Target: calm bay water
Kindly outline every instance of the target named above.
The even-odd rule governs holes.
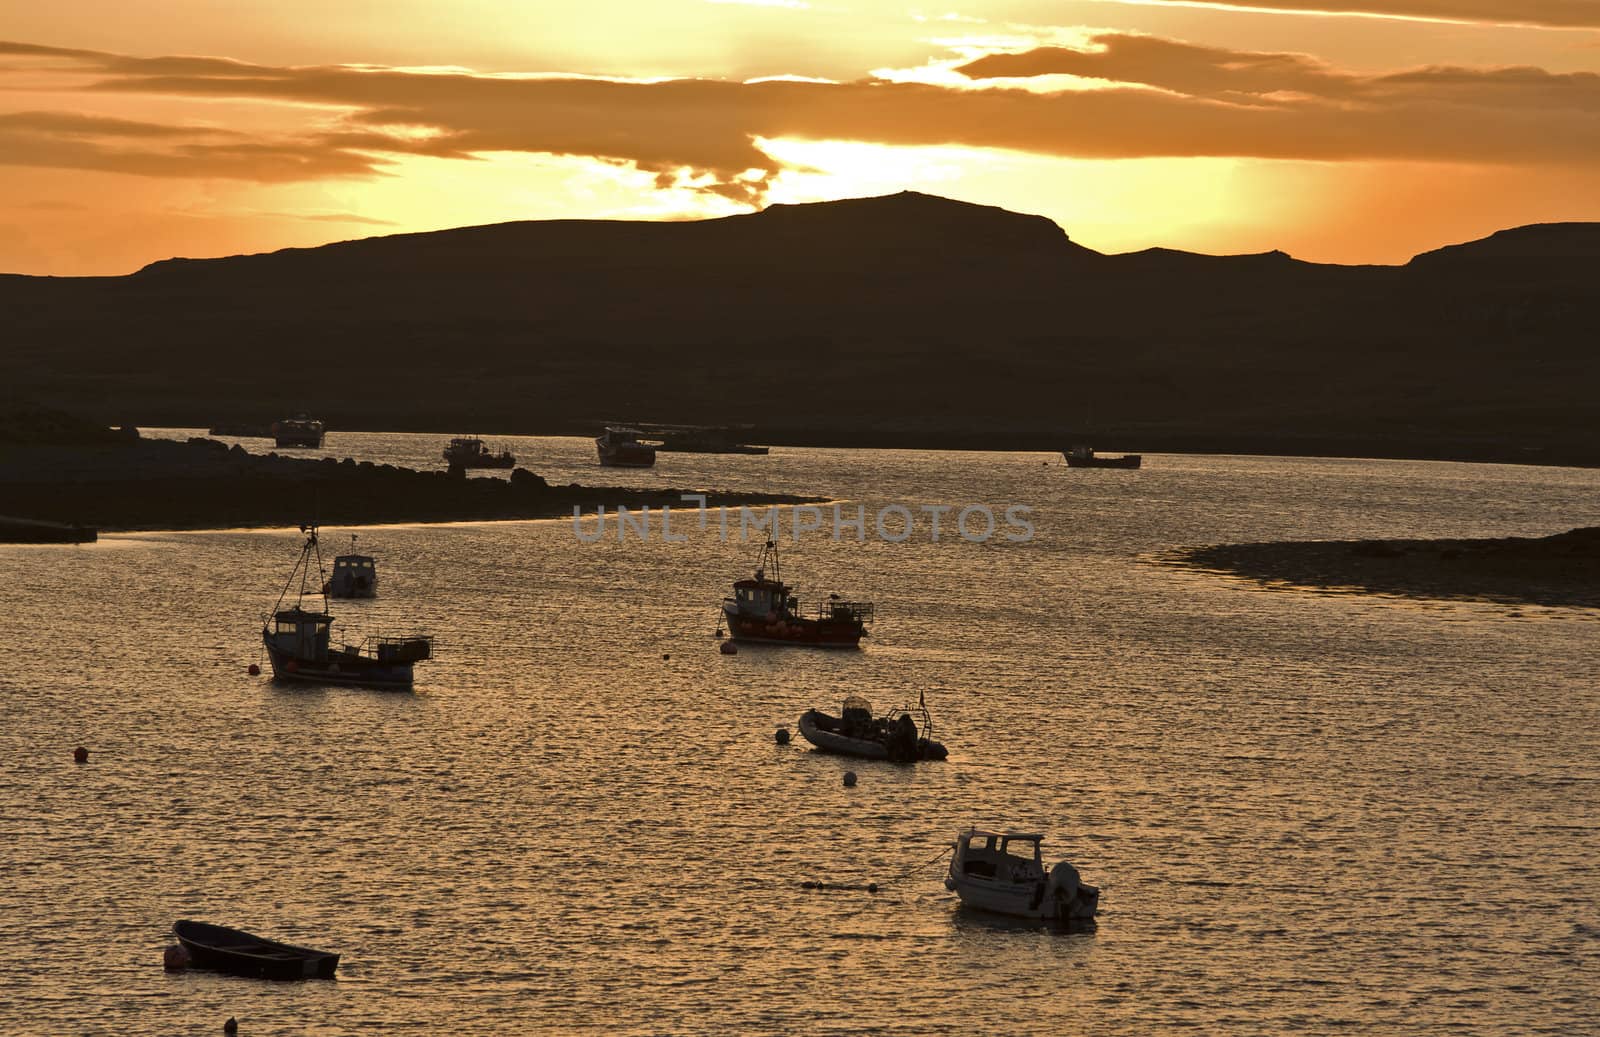
[[[725,658],[713,637],[716,604],[757,552],[684,522],[688,543],[579,543],[569,520],[364,528],[360,545],[380,558],[381,598],[332,609],[350,635],[425,628],[441,639],[413,694],[280,686],[247,675],[260,625],[299,548],[294,530],[113,534],[88,547],[0,547],[0,599],[14,631],[0,660],[1,1033],[213,1033],[232,1014],[246,1035],[375,1033],[1098,1032],[1575,1034],[1600,1030],[1600,689],[1600,616],[1593,612],[1276,590],[1162,566],[1153,557],[1176,546],[1281,538],[1541,534],[1600,523],[1600,472],[1404,462],[1156,456],[1140,472],[1068,471],[1047,455],[778,449],[769,457],[667,455],[648,473],[598,469],[588,440],[507,438],[523,464],[553,480],[802,492],[868,504],[1031,505],[1038,533],[1032,543],[929,541],[926,521],[907,543],[785,542],[785,574],[808,602],[832,590],[878,603],[873,635],[858,654],[751,648]],[[1104,892],[1098,928],[1069,933],[966,913],[941,886],[940,846],[967,823],[1033,828]],[[774,726],[858,692],[887,709],[926,694],[951,760],[904,770],[773,745]],[[160,969],[170,924],[183,916],[231,924],[344,953],[338,982],[275,984]],[[327,454],[434,466],[445,437],[332,433]],[[886,884],[879,894],[803,891],[803,879]]]

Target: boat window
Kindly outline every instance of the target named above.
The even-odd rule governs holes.
[[[282,622],[280,621],[277,626],[277,632],[281,634],[293,634],[297,632],[297,624],[293,622]]]
[[[365,561],[361,563],[363,568],[371,569],[373,567],[373,563],[370,561]]]

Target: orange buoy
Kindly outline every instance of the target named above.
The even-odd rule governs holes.
[[[88,761],[89,754],[87,749],[82,746],[77,746],[74,751],[73,756],[76,763],[83,764]]]
[[[181,944],[170,944],[163,951],[163,963],[165,971],[174,972],[182,971],[187,968],[190,962],[189,954]]]
[[[724,641],[720,643],[719,650],[723,655],[732,655],[737,654],[737,646],[731,641]]]
[[[252,676],[259,676],[261,672],[260,665],[253,663],[248,666],[248,674]]]

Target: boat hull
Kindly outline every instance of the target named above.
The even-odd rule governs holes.
[[[1126,455],[1118,457],[1109,457],[1075,458],[1068,453],[1066,459],[1067,467],[1072,468],[1138,469],[1142,466],[1142,455]]]
[[[276,980],[294,980],[314,978],[333,979],[341,955],[286,944],[258,937],[244,931],[181,919],[173,928],[174,934],[187,953],[192,967],[248,977]]]
[[[888,747],[879,741],[851,737],[824,729],[817,723],[817,711],[809,710],[799,718],[798,726],[802,736],[819,750],[837,754],[876,760],[888,760]]]
[[[298,658],[273,646],[268,638],[263,637],[273,675],[277,680],[319,684],[334,684],[380,690],[411,691],[414,685],[413,663],[408,662],[381,662],[368,657],[337,653],[332,654],[326,659],[307,660]]]
[[[724,615],[731,636],[736,640],[749,642],[823,648],[859,648],[861,638],[865,635],[864,626],[859,622],[844,620],[840,621],[793,618],[768,623],[764,618],[742,615],[732,608],[725,606]]]
[[[1060,888],[1056,877],[1024,876],[1026,881],[1006,876],[986,876],[963,871],[958,854],[952,860],[945,882],[946,889],[956,893],[963,905],[973,909],[1010,917],[1050,921],[1081,921],[1093,919],[1097,913],[1099,888],[1078,882],[1075,869],[1059,864],[1056,871],[1066,870],[1072,876],[1066,889]]]
[[[656,460],[656,451],[654,447],[625,446],[597,447],[599,462],[602,466],[613,467],[631,467],[638,468],[653,467]]]
[[[808,711],[800,717],[797,725],[802,736],[820,751],[872,760],[891,760],[891,753],[888,745],[883,741],[853,737],[828,729],[820,712],[814,709]],[[925,738],[917,738],[914,758],[895,759],[895,762],[936,761],[946,759],[948,754],[943,745]]]

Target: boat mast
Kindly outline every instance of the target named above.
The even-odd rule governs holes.
[[[302,524],[299,529],[308,536],[299,557],[284,586],[274,606],[273,613],[281,611],[283,601],[298,574],[300,580],[295,607],[302,608],[307,592],[306,584],[310,577],[311,559],[314,554],[319,577],[311,593],[324,598],[320,612],[327,613],[327,601],[317,526],[313,522],[310,526]]]

